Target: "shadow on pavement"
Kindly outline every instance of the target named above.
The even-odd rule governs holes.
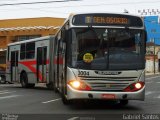
[[[124,105],[124,106],[120,104],[116,101],[112,101],[100,100],[93,100],[89,101],[85,101],[81,102],[83,101],[74,102],[70,105],[69,106],[73,109],[80,109],[78,110],[83,109],[81,110],[85,109],[89,109],[87,110],[93,109],[91,110],[96,109],[103,109],[108,110],[106,109],[111,110],[115,110],[113,109],[118,110],[126,110],[130,111],[129,110],[133,111],[134,109],[134,111],[141,110],[141,108],[139,108],[139,107],[135,105],[136,106],[133,106],[128,103],[128,105]]]

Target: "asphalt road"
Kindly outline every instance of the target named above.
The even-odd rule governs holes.
[[[98,101],[84,102],[71,105],[63,105],[62,101],[61,100],[60,95],[51,90],[47,90],[45,86],[41,85],[37,86],[33,89],[27,89],[23,88],[18,84],[0,84],[0,120],[5,120],[5,118],[15,118],[15,120],[17,120],[16,117],[21,118],[28,120],[29,118],[27,117],[32,117],[32,118],[41,120],[42,119],[50,119],[54,120],[53,118],[61,119],[59,118],[70,120],[98,120],[99,118],[104,119],[108,118],[108,120],[113,119],[122,119],[129,120],[130,114],[132,119],[147,119],[145,118],[149,116],[149,120],[154,114],[154,119],[159,120],[160,120],[160,115],[157,116],[157,114],[160,114],[160,76],[150,76],[146,78],[146,86],[145,101],[130,101],[128,105],[124,106],[120,106],[115,103],[116,102]],[[80,115],[81,117],[78,116]]]

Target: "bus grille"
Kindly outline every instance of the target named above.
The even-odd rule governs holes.
[[[81,77],[80,76],[81,80],[83,80],[89,84],[91,87],[93,92],[94,91],[122,91],[129,85],[133,83],[137,80],[137,77],[83,77],[85,76]]]

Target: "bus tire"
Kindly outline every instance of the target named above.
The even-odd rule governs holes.
[[[64,77],[62,77],[61,86],[61,95],[62,101],[64,105],[67,105],[71,103],[71,102],[72,101],[67,99],[67,95],[65,93],[65,88],[66,84],[65,86],[63,82],[64,81]]]
[[[66,94],[65,96],[64,91],[61,95],[61,98],[64,105],[68,105],[72,103],[72,100],[68,100]]]
[[[6,77],[3,75],[1,75],[0,78],[0,82],[1,84],[5,84],[6,82]]]
[[[70,103],[69,99],[68,101],[65,95],[62,95],[62,101],[64,105],[66,105],[70,104]]]
[[[29,84],[28,85],[29,88],[34,88],[35,86],[35,84],[33,83],[31,83]]]
[[[59,91],[57,87],[54,88],[55,93],[59,93]]]
[[[57,87],[56,84],[55,71],[54,73],[54,79],[53,84],[54,88],[54,92],[57,93],[59,92]]]
[[[20,76],[20,81],[21,85],[23,88],[27,88],[29,84],[28,83],[28,78],[26,73],[24,72],[22,72]]]
[[[53,90],[54,89],[53,84],[53,82],[49,82],[51,83],[46,84],[46,86],[49,90]]]

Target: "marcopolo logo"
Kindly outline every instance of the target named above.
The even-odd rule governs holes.
[[[121,74],[121,72],[115,71],[95,71],[96,74],[105,75],[116,75]]]

